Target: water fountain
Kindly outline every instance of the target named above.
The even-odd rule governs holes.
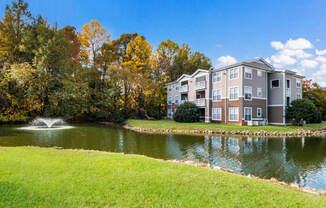
[[[18,129],[29,130],[57,130],[73,128],[72,126],[68,126],[63,119],[59,118],[45,118],[40,117],[36,118],[30,122],[30,126],[20,128]]]

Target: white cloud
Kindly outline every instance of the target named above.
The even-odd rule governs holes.
[[[318,56],[315,60],[322,63],[326,63],[326,57],[322,56]]]
[[[313,46],[310,41],[307,40],[302,38],[299,38],[295,40],[290,39],[286,42],[285,47],[285,48],[290,49],[296,50],[299,49],[309,49],[313,47]]]
[[[302,60],[300,63],[300,65],[304,68],[315,68],[318,64],[318,62],[313,60]]]
[[[324,50],[320,50],[316,49],[315,51],[317,56],[318,54],[320,56],[321,55],[325,55],[326,53],[326,49]]]
[[[305,52],[304,50],[313,48],[313,46],[310,41],[302,38],[299,38],[294,40],[290,39],[283,44],[282,42],[278,41],[273,41],[270,43],[271,47],[278,51],[278,52],[270,57],[270,62],[277,68],[281,68],[285,66],[292,65],[297,63],[298,59],[303,59],[308,58],[313,56],[313,54]]]
[[[320,85],[324,87],[326,87],[326,64],[322,65],[321,64],[320,70],[312,74],[311,78],[312,78],[314,82],[316,82]]]
[[[271,55],[270,60],[276,68],[280,68],[284,66],[291,65],[296,63],[296,59],[293,58],[289,56],[282,54],[277,54],[272,56]]]
[[[284,46],[281,42],[277,41],[272,41],[270,44],[272,48],[277,49],[275,50],[279,50],[283,49]]]
[[[221,67],[234,64],[238,62],[237,61],[234,57],[230,56],[222,56],[218,58],[217,61],[218,61],[216,65],[217,67]]]

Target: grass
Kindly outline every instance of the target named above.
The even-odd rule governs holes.
[[[267,132],[293,132],[307,130],[313,130],[319,128],[325,127],[326,123],[314,124],[308,124],[304,126],[278,126],[274,125],[258,126],[240,126],[229,124],[224,124],[206,123],[202,122],[188,123],[179,123],[172,120],[136,120],[132,119],[127,121],[127,124],[131,127],[158,129],[186,130],[214,130],[237,131],[248,131],[252,132],[259,131],[263,130]]]
[[[272,184],[238,175],[209,169],[151,159],[143,156],[129,155],[101,152],[62,150],[32,147],[1,147],[0,152],[0,207],[316,207],[326,207],[326,197],[313,195],[300,192],[278,185]]]

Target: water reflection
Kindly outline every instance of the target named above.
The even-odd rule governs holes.
[[[68,148],[90,149],[146,155],[154,158],[171,159],[185,159],[208,163],[231,169],[235,171],[267,178],[274,177],[281,181],[298,183],[302,186],[308,186],[320,189],[326,189],[326,138],[318,137],[304,138],[265,138],[243,137],[209,136],[162,135],[142,134],[118,128],[113,128],[104,126],[90,125],[83,125],[75,128],[59,131],[27,131],[17,130],[17,126],[0,126],[0,146],[11,146],[32,145],[48,147],[51,146],[57,146]]]

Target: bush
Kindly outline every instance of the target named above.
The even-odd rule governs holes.
[[[287,107],[286,115],[287,119],[292,119],[295,124],[300,125],[300,120],[303,119],[308,122],[311,123],[320,123],[321,121],[321,114],[319,110],[316,107],[313,102],[307,99],[298,99],[291,102],[291,106]]]
[[[186,102],[180,105],[179,105],[174,114],[173,119],[177,122],[183,122],[187,123],[194,122],[198,121],[199,117],[199,110],[195,104],[194,103]]]

